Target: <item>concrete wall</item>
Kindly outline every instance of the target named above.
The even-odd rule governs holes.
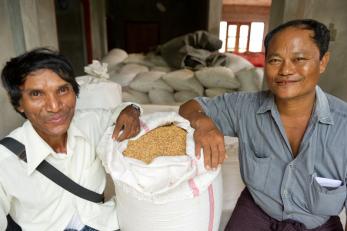
[[[214,34],[219,37],[219,29],[220,23],[222,16],[222,8],[223,4],[222,0],[209,0],[208,13],[207,31],[208,31],[213,34]]]
[[[106,20],[106,7],[105,0],[91,0],[91,23],[92,37],[93,59],[95,59],[100,60],[107,52],[107,41]]]
[[[346,101],[347,101],[347,66],[345,61],[345,56],[347,48],[347,14],[345,13],[347,10],[347,1],[343,0],[333,0],[329,1],[321,0],[274,0],[271,8],[270,23],[270,27],[272,28],[282,22],[299,18],[312,18],[322,22],[328,26],[332,26],[333,40],[330,44],[331,59],[326,71],[322,76],[319,85],[326,91]]]
[[[6,61],[15,56],[39,46],[47,46],[57,49],[58,47],[55,17],[54,2],[53,0],[0,0],[0,71],[1,71]],[[0,128],[0,138],[4,136],[14,128],[20,125],[23,121],[22,117],[17,113],[15,112],[10,103],[6,93],[2,86],[0,88],[0,103],[1,107]]]

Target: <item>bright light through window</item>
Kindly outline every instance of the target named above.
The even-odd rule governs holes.
[[[226,51],[225,50],[227,33],[227,22],[225,21],[221,21],[220,24],[219,33],[220,31],[219,36],[219,38],[222,42],[222,46],[219,51],[222,52]]]
[[[247,25],[241,25],[240,28],[239,46],[239,52],[246,52],[247,50],[248,34],[249,26]]]
[[[220,28],[219,39],[223,42],[221,47],[220,52],[238,52],[242,53],[247,52],[261,52],[262,50],[264,27],[265,26],[264,22],[232,22],[220,21]]]
[[[254,52],[260,52],[262,49],[262,44],[264,29],[264,23],[262,22],[252,22],[251,25],[250,40],[249,51]]]
[[[236,47],[236,42],[237,36],[236,38],[237,32],[237,25],[231,25],[233,24],[229,25],[228,26],[228,34],[227,45],[227,49],[228,53],[229,51],[231,52],[235,51]]]

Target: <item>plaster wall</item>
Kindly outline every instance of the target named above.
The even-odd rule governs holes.
[[[220,23],[222,16],[222,7],[223,3],[222,0],[209,0],[208,15],[208,21],[207,30],[211,33],[217,36],[219,36],[219,29]]]

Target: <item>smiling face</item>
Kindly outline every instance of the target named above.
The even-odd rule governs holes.
[[[37,132],[46,142],[52,138],[63,138],[65,139],[69,126],[74,114],[76,102],[76,95],[70,83],[67,82],[61,78],[55,73],[48,69],[41,69],[28,75],[24,83],[21,87],[22,95],[18,109],[21,113],[22,111],[30,121]]]
[[[267,52],[265,68],[265,73],[268,85],[271,91],[274,93],[276,100],[286,100],[299,99],[305,97],[315,97],[315,87],[318,82],[320,74],[324,72],[329,59],[329,53],[326,53],[320,61],[320,56],[319,49],[312,39],[313,31],[294,27],[289,27],[274,35],[270,42]]]

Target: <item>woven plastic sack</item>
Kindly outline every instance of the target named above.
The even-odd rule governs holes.
[[[111,139],[113,127],[107,130],[97,149],[99,155],[106,170],[111,176],[115,184],[117,204],[117,212],[121,230],[130,231],[145,230],[168,231],[195,230],[218,231],[222,207],[222,180],[220,167],[214,171],[208,171],[204,168],[203,155],[199,160],[195,156],[195,148],[193,138],[193,130],[190,126],[188,121],[181,117],[175,112],[158,112],[150,114],[141,117],[141,130],[139,134],[130,140],[135,140],[155,128],[171,123],[187,131],[186,152],[185,156],[169,157],[163,156],[155,158],[149,165],[139,160],[123,156],[122,152],[126,149],[128,141],[116,142]]]

